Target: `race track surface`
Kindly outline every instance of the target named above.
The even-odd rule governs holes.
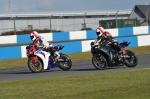
[[[94,66],[92,64],[91,60],[87,61],[75,62],[73,62],[72,67],[69,71],[62,71],[61,69],[57,68],[56,68],[49,70],[44,70],[43,72],[39,73],[32,73],[28,68],[28,67],[21,68],[7,69],[0,70],[0,79],[1,83],[2,81],[19,80],[35,78],[40,78],[62,76],[67,76],[78,75],[85,74],[105,72],[115,71],[126,70],[130,70],[146,68],[150,68],[150,54],[146,55],[139,55],[138,58],[139,62],[137,66],[133,68],[129,68],[125,66],[121,67],[117,67],[109,68],[105,70],[96,70]]]

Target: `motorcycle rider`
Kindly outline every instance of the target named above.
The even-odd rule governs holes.
[[[99,43],[106,45],[110,45],[117,49],[118,51],[118,53],[121,49],[121,48],[118,43],[118,41],[113,38],[111,34],[107,31],[105,31],[103,27],[99,27],[96,29],[96,33],[98,37],[96,43],[96,45],[101,44]]]
[[[50,43],[43,38],[45,37],[43,37],[40,35],[39,35],[37,31],[33,31],[30,33],[30,37],[34,44],[35,43],[37,47],[37,48],[41,48],[46,49],[49,53],[50,51],[51,55],[56,55],[56,56],[53,61],[55,64],[57,62],[60,57],[60,55],[54,48],[51,43]]]
[[[95,45],[102,44],[105,46],[107,45],[111,45],[113,47],[117,49],[118,53],[118,59],[120,63],[119,64],[121,67],[123,65],[122,62],[120,55],[121,53],[120,54],[121,48],[121,47],[118,42],[119,41],[115,40],[109,32],[105,31],[103,27],[99,27],[96,29],[96,33],[98,37]]]

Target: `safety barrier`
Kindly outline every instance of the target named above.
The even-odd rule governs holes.
[[[91,41],[94,41],[94,38],[93,40],[89,40],[77,41],[64,42],[60,43],[54,43],[53,46],[60,44],[64,45],[65,46],[63,50],[61,52],[68,54],[72,53],[81,52],[85,52],[90,50],[90,45]],[[16,58],[25,58],[26,56],[26,46],[11,46],[9,47],[1,47],[0,50],[1,54],[0,56],[0,60],[4,60]],[[143,46],[150,45],[149,39],[150,41],[150,35],[139,35],[141,36],[136,36],[120,37],[115,37],[116,40],[118,40],[118,42],[122,42],[124,40],[131,42],[132,43],[128,46],[130,47],[134,47]]]
[[[67,32],[47,33],[43,33],[41,34],[46,40],[51,41],[59,41],[68,40],[68,42],[54,43],[53,46],[60,44],[64,45],[65,46],[63,50],[61,52],[68,54],[72,53],[89,51],[90,49],[90,44],[92,40],[87,40],[90,39],[94,39],[97,37],[95,33],[97,31],[93,30],[88,30],[86,31],[81,31]],[[124,40],[131,42],[130,46],[128,47],[134,47],[150,45],[150,26],[143,26],[139,27],[134,27],[114,29],[108,29],[106,30],[112,33],[112,34],[118,42],[122,42]],[[0,60],[4,60],[16,58],[22,58],[26,57],[26,47],[25,45],[23,46],[16,46],[0,47],[0,53],[1,51]],[[24,34],[26,35],[21,35],[5,36],[1,36],[0,39],[0,44],[17,43],[27,43],[31,42],[29,34]],[[71,41],[73,40],[78,40],[76,41]],[[82,39],[84,40],[81,40]]]
[[[47,33],[43,33],[39,34],[41,35],[48,41],[56,41],[71,40],[88,39],[92,39],[97,37],[95,32],[97,31],[93,30],[88,30],[86,31],[77,31],[65,32],[61,32]],[[136,27],[120,28],[110,29],[106,29],[106,31],[108,31],[115,37],[131,36],[136,35],[141,35],[150,34],[150,26],[139,26],[141,27]],[[5,36],[0,36],[0,44],[4,44],[17,43],[17,44],[22,43],[29,43],[31,42],[30,37],[30,35],[28,34],[23,34],[25,35],[21,35]]]

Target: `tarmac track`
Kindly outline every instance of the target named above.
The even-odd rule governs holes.
[[[133,68],[129,68],[125,66],[119,67],[107,68],[109,69],[103,70],[96,70],[94,66],[92,64],[91,60],[78,62],[73,62],[72,67],[69,71],[64,71],[58,68],[50,69],[52,70],[44,70],[43,72],[39,73],[32,73],[28,68],[28,67],[19,68],[9,69],[4,69],[0,70],[0,82],[5,81],[16,80],[33,79],[38,78],[53,77],[68,76],[77,75],[86,74],[95,73],[116,71],[127,70],[141,69],[146,68],[150,68],[150,54],[146,54],[148,55],[138,55],[138,59],[139,61],[137,66]]]

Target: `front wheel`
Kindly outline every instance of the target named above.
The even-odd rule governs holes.
[[[128,67],[135,67],[138,63],[138,59],[136,55],[131,51],[130,50],[126,50],[126,55],[124,59],[125,61],[125,65]]]
[[[59,64],[59,68],[63,70],[70,70],[70,69],[72,66],[72,62],[70,58],[65,54],[61,54],[60,59],[62,60],[58,62]]]
[[[106,58],[102,55],[93,55],[92,59],[92,63],[96,69],[100,70],[108,68],[107,67],[107,62]]]
[[[42,71],[43,67],[41,62],[39,62],[41,61],[37,59],[35,63],[33,59],[34,58],[29,58],[28,61],[28,68],[34,73],[38,73]]]

